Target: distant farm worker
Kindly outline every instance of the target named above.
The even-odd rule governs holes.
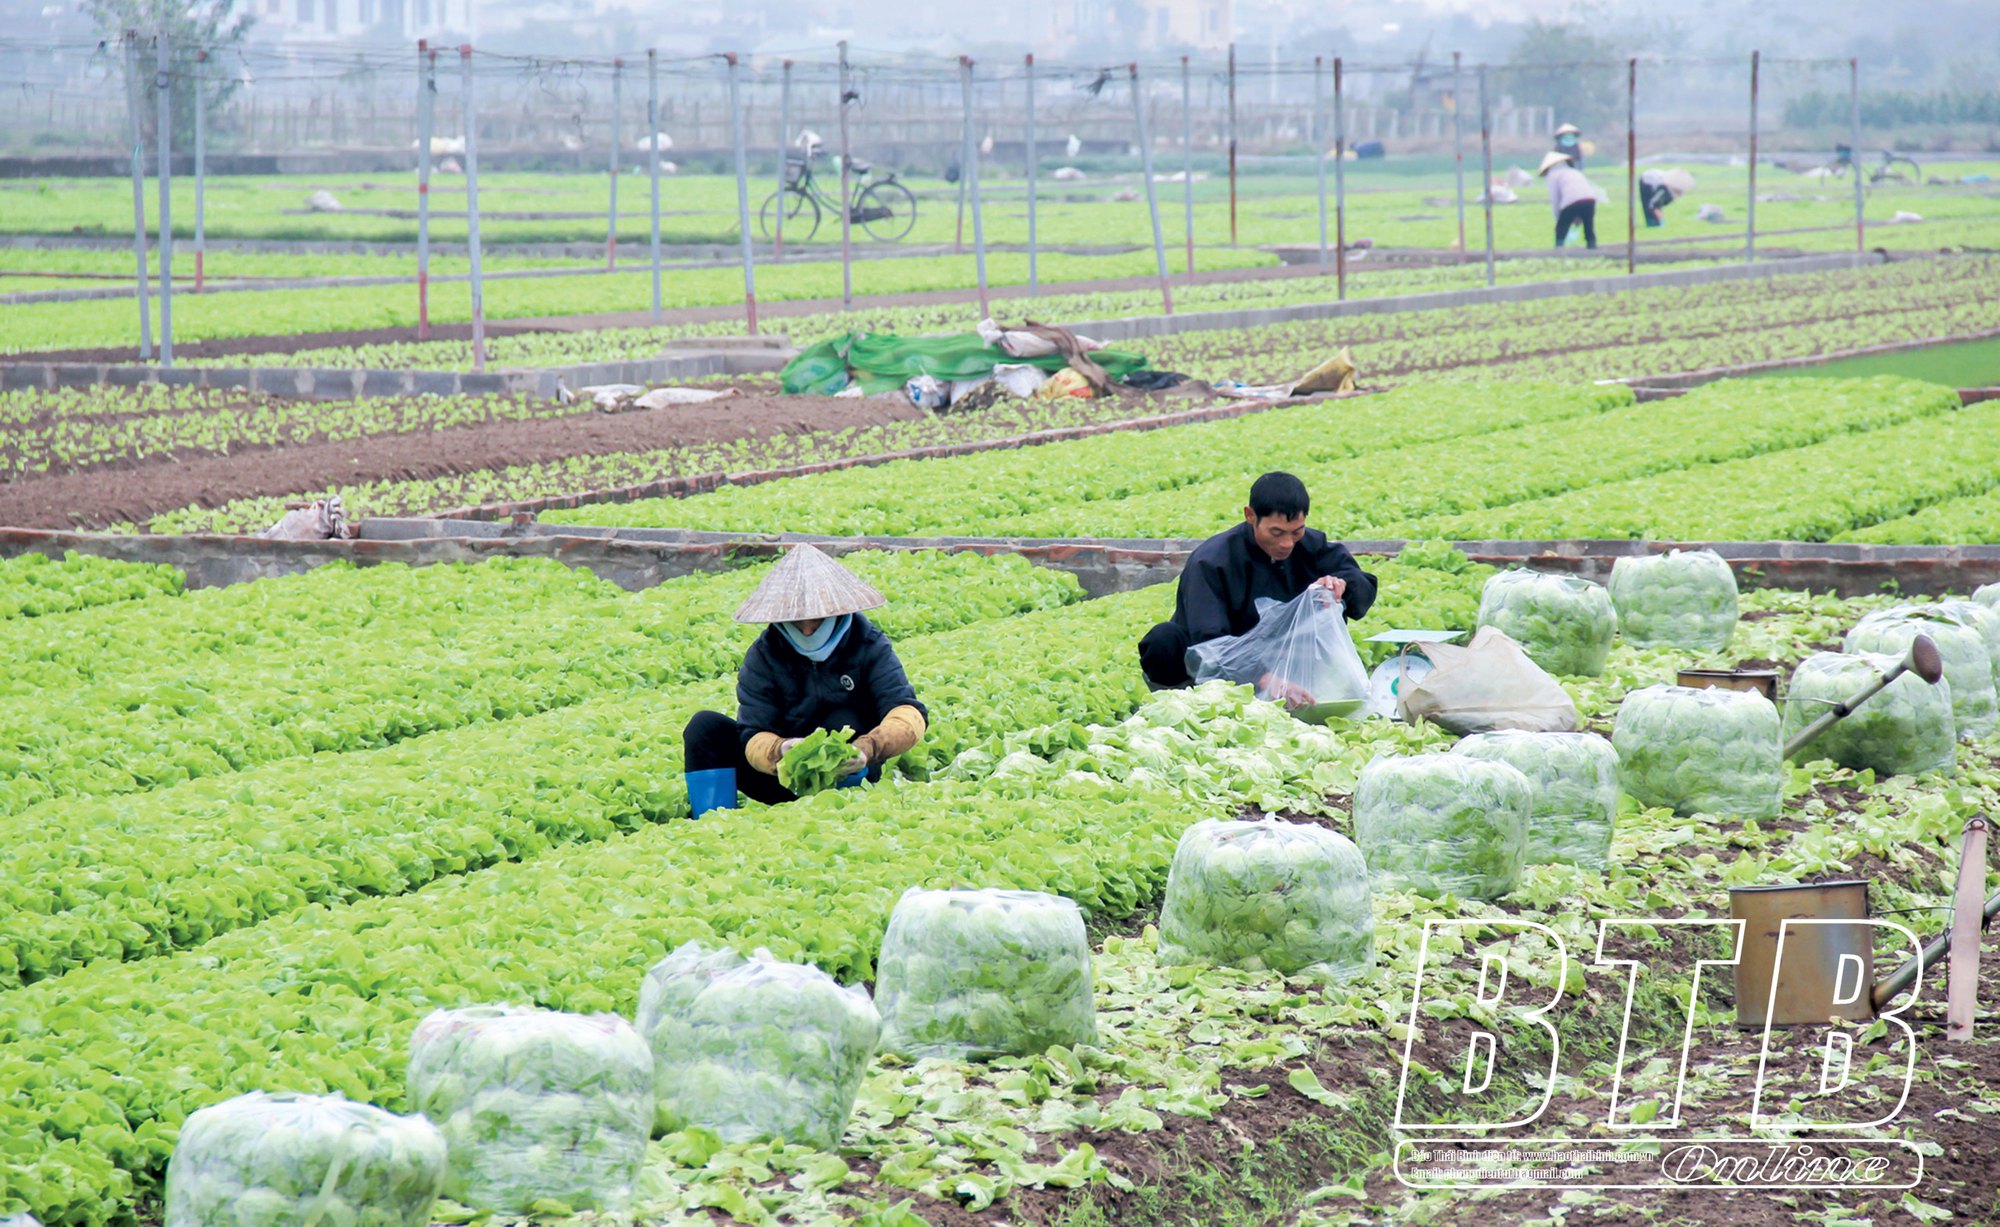
[[[1139,644],[1140,665],[1154,688],[1182,687],[1192,681],[1186,662],[1187,651],[1196,644],[1249,631],[1259,623],[1258,599],[1287,603],[1314,586],[1329,588],[1342,603],[1349,620],[1363,617],[1376,598],[1376,577],[1363,571],[1348,549],[1305,524],[1310,499],[1301,479],[1282,471],[1261,475],[1252,486],[1242,522],[1204,542],[1193,551],[1179,581],[1174,615],[1148,632]]]
[[[1583,164],[1584,156],[1579,129],[1574,124],[1566,123],[1557,128],[1554,135],[1554,151],[1568,157],[1573,165],[1580,169]]]
[[[1694,187],[1693,176],[1684,170],[1676,168],[1667,170],[1649,169],[1641,173],[1638,180],[1640,203],[1647,228],[1662,226],[1661,210]]]
[[[1580,224],[1587,248],[1595,249],[1597,245],[1594,224],[1598,191],[1564,154],[1552,151],[1545,155],[1539,171],[1548,180],[1550,203],[1555,215],[1555,246],[1561,249],[1572,226]]]
[[[737,804],[739,793],[769,805],[798,799],[776,777],[784,753],[814,730],[856,729],[846,784],[880,778],[884,765],[913,747],[927,730],[927,708],[919,701],[888,638],[861,613],[887,603],[882,594],[814,546],[800,545],[784,556],[735,613],[736,622],[769,624],[748,650],[737,681],[738,712],[734,719],[712,711],[697,712],[684,731],[684,770],[693,817]]]

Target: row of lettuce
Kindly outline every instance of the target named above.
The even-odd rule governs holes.
[[[1159,892],[1183,829],[1238,804],[1301,808],[1355,787],[1373,756],[1444,748],[1437,731],[1372,721],[1339,734],[1295,724],[1266,707],[1207,695],[1158,697],[1137,720],[1119,723],[1145,699],[1141,686],[1105,687],[1104,679],[1130,676],[1129,639],[1159,612],[1155,593],[1015,617],[1001,636],[984,626],[911,641],[912,673],[943,676],[974,717],[946,730],[935,752],[945,778],[867,791],[833,790],[789,808],[780,822],[755,809],[688,823],[649,823],[628,811],[605,833],[398,895],[295,908],[191,950],[123,963],[101,962],[0,995],[0,1075],[22,1092],[0,1107],[0,1136],[25,1140],[10,1158],[6,1190],[51,1221],[113,1222],[156,1185],[185,1115],[232,1093],[254,1089],[328,1091],[403,1110],[406,1060],[414,1026],[437,1006],[525,1000],[560,1010],[633,1012],[645,967],[682,942],[766,948],[849,981],[874,978],[883,929],[898,897],[911,886],[974,885],[1061,893],[1096,916],[1120,917]],[[1656,809],[1620,817],[1621,845],[1602,872],[1552,866],[1519,874],[1512,903],[1557,915],[1578,930],[1589,913],[1656,900],[1715,908],[1701,893],[1726,867],[1695,852],[1717,832]],[[1950,788],[1919,782],[1923,802],[1855,829],[1872,848],[1945,834],[1993,795],[1993,771],[1973,763]],[[1686,652],[1617,649],[1604,676],[1576,689],[1589,716],[1604,717],[1624,694],[1689,660]],[[1799,849],[1726,869],[1731,875],[1820,872],[1855,841],[1819,828],[1789,835]],[[698,693],[627,705],[624,734],[671,764],[672,726]],[[1405,971],[1424,902],[1388,889],[1377,893],[1377,922],[1387,962]],[[1353,1025],[1388,1026],[1406,1007],[1386,984],[1367,984],[1339,1015]],[[936,1192],[956,1186],[934,1148],[898,1180]],[[1067,673],[1036,669],[1055,641],[1077,662]],[[1451,579],[1467,597],[1485,577],[1462,572]],[[225,838],[189,852],[210,859],[230,851]],[[1792,631],[1783,654],[1796,659],[1808,645]],[[1793,772],[1787,791],[1807,789],[1809,772]],[[606,818],[632,801],[603,801]]]
[[[2000,537],[2000,523],[1981,520],[2000,492],[2000,405],[1962,406],[1950,388],[1891,376],[1857,381],[1715,382],[1668,402],[1635,403],[1623,387],[1418,385],[1361,401],[1307,406],[1143,437],[1051,444],[1027,454],[998,453],[823,474],[784,483],[728,487],[693,498],[592,505],[546,513],[546,520],[579,524],[847,534],[1171,538],[1204,537],[1239,514],[1249,483],[1280,456],[1314,494],[1311,521],[1349,539],[1522,539],[1630,537],[1676,540],[1825,540],[1884,534],[1917,511],[1951,519],[1971,541]]]

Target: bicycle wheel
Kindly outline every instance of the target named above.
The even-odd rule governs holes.
[[[1923,180],[1921,168],[1913,160],[1906,158],[1888,158],[1873,178],[1873,182],[1922,184]]]
[[[821,218],[819,206],[811,196],[801,191],[773,192],[765,201],[760,209],[759,220],[763,237],[768,240],[775,237],[777,212],[781,195],[785,198],[784,235],[787,240],[799,242],[809,241],[817,231]]]
[[[899,241],[909,233],[915,222],[916,200],[912,192],[899,182],[888,180],[870,185],[856,197],[855,215],[869,235],[878,241],[889,242]]]

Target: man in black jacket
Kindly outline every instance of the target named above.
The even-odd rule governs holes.
[[[1364,616],[1376,597],[1376,577],[1362,570],[1345,546],[1328,540],[1324,533],[1304,527],[1310,500],[1302,481],[1287,472],[1266,473],[1253,484],[1242,522],[1202,543],[1191,555],[1179,583],[1173,618],[1154,627],[1138,645],[1142,668],[1154,687],[1180,687],[1191,683],[1185,655],[1192,646],[1217,638],[1243,634],[1258,625],[1260,597],[1284,604],[1315,585],[1327,588],[1341,601],[1349,621]]]
[[[777,768],[787,750],[816,729],[857,729],[846,784],[881,778],[882,765],[912,748],[927,729],[927,711],[914,692],[888,638],[860,612],[886,603],[882,595],[815,547],[801,544],[777,565],[735,615],[737,621],[771,623],[748,650],[737,684],[738,714],[734,719],[712,711],[697,712],[684,731],[684,768],[693,818],[714,809],[735,807],[739,793],[770,805],[797,799],[777,780]]]

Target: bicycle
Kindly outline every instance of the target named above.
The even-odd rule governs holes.
[[[775,237],[778,209],[784,208],[784,237],[808,242],[817,232],[824,212],[834,212],[840,207],[835,198],[820,185],[812,170],[812,161],[823,153],[815,143],[802,152],[785,153],[785,186],[765,199],[759,213],[760,227],[766,240]],[[848,167],[856,178],[847,216],[877,241],[896,242],[906,236],[914,226],[917,199],[907,187],[896,180],[894,171],[870,183],[871,164],[851,158]]]
[[[1881,163],[1869,172],[1868,184],[1895,183],[1921,184],[1923,180],[1921,168],[1913,159],[1896,155],[1890,150],[1884,149],[1879,151]],[[1824,168],[1830,177],[1844,177],[1850,169],[1860,170],[1851,145],[1836,145],[1834,161]]]

